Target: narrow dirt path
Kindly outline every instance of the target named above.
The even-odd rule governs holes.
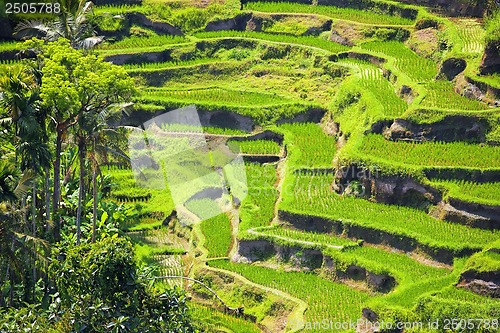
[[[303,301],[280,290],[268,287],[255,283],[240,275],[234,272],[222,269],[206,266],[203,268],[216,272],[221,272],[225,274],[229,275],[238,280],[244,284],[260,289],[273,294],[289,301],[293,303],[297,304],[289,315],[287,322],[290,323],[295,323],[294,327],[288,327],[287,333],[293,333],[298,332],[304,328],[304,314],[307,309],[307,304]]]
[[[285,179],[287,164],[287,148],[285,143],[281,155],[282,156],[277,163],[276,172],[276,181],[275,185],[278,195],[274,208],[274,215],[273,219],[271,223],[275,224],[279,223],[279,219],[278,215],[279,209],[279,205],[282,199],[282,194],[283,184]]]
[[[193,226],[193,236],[196,240],[196,244],[191,251],[202,253],[196,258],[191,275],[193,276],[197,268],[203,269],[207,269],[214,272],[220,272],[231,276],[243,284],[271,293],[296,305],[287,317],[287,323],[297,323],[292,327],[286,327],[286,333],[292,333],[300,331],[303,327],[304,319],[304,314],[307,309],[307,303],[280,290],[264,286],[253,282],[238,273],[208,266],[206,263],[211,260],[220,259],[227,259],[225,258],[208,258],[209,252],[204,246],[205,242],[205,238],[198,223]],[[238,251],[238,241],[237,237],[239,230],[239,216],[238,209],[235,208],[230,211],[230,217],[232,238],[231,247],[229,251],[229,259]],[[281,172],[281,176],[278,176],[279,181],[277,183],[278,190],[279,194],[284,177],[283,163],[285,159],[283,157],[278,164],[278,168]],[[276,208],[274,220],[277,220],[277,210]],[[258,233],[256,230],[252,232]]]
[[[230,220],[231,224],[231,235],[232,237],[231,242],[231,246],[228,253],[229,258],[231,258],[237,253],[238,249],[238,238],[237,238],[239,230],[239,213],[238,209],[234,208],[233,208],[231,212]]]

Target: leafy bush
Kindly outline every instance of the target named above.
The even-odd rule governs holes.
[[[371,28],[365,31],[364,34],[367,37],[374,37],[381,41],[387,41],[391,40],[400,41],[404,41],[408,38],[410,34],[408,30],[404,29],[394,28],[385,28]]]
[[[39,314],[40,310],[39,306],[31,305],[19,309],[13,308],[0,309],[0,332],[19,332],[46,331],[48,327],[47,321],[45,318],[41,318]]]
[[[58,293],[54,296],[55,301],[52,305],[52,311],[56,320],[64,320],[72,323],[72,329],[81,332],[126,332],[130,331],[151,332],[196,332],[191,324],[187,312],[186,300],[182,293],[177,290],[169,290],[160,295],[153,290],[149,290],[139,279],[132,245],[127,239],[114,237],[104,239],[97,243],[78,246],[68,249],[66,253],[62,250],[57,256],[58,260],[53,261],[50,267],[50,274],[56,282]]]
[[[238,48],[234,48],[236,49],[232,49],[229,53],[228,58],[231,59],[239,61],[243,60],[248,57],[250,56],[250,51],[246,49]]]
[[[415,27],[416,30],[420,30],[428,28],[433,28],[438,29],[439,25],[439,24],[436,20],[432,19],[420,19],[420,20],[416,22]]]
[[[124,27],[124,20],[121,18],[115,18],[117,17],[110,15],[112,14],[105,13],[107,14],[91,16],[91,19],[92,23],[96,25],[100,30],[105,31],[118,31],[123,29]]]

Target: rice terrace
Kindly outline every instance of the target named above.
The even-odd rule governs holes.
[[[0,5],[0,332],[224,332],[228,333],[343,332],[500,332],[500,3],[495,0],[143,0],[80,0],[24,1],[5,0]]]

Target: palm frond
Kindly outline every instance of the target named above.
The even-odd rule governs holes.
[[[22,176],[18,182],[17,186],[16,187],[13,192],[19,198],[27,194],[31,189],[32,181],[33,181],[35,176],[34,174],[31,170],[27,170]]]
[[[84,39],[77,44],[78,48],[87,50],[93,48],[104,41],[104,36],[92,36],[94,37],[89,37]]]
[[[12,121],[12,117],[7,117],[5,118],[1,118],[0,121],[0,125],[8,125],[12,124],[13,120]]]
[[[127,125],[123,125],[119,127],[127,130],[134,131],[140,130],[138,131],[144,132],[144,129],[143,128]]]
[[[98,148],[102,151],[104,151],[110,153],[114,155],[122,158],[128,162],[132,161],[131,160],[127,153],[120,149],[116,147],[117,148],[112,148],[108,146],[102,145],[98,145]]]
[[[17,199],[16,193],[12,188],[12,183],[14,182],[18,172],[14,165],[4,160],[0,160],[0,202],[5,201],[13,201]]]
[[[50,34],[51,30],[51,27],[47,25],[43,22],[38,20],[29,20],[27,21],[22,21],[15,27],[14,32],[17,36],[21,38],[28,37],[38,37],[43,38]]]
[[[99,112],[97,115],[97,118],[100,124],[105,124],[111,120],[117,120],[127,108],[131,105],[133,105],[133,103],[116,103],[118,104],[113,104]]]
[[[80,25],[86,23],[87,21],[87,16],[92,10],[93,3],[89,1],[88,0],[78,11],[76,17],[76,23]]]
[[[135,104],[133,102],[129,102],[127,103],[120,103],[112,104],[109,108],[114,111],[117,112],[130,112]]]
[[[18,239],[18,241],[22,241],[22,244],[34,245],[39,248],[40,247],[45,248],[43,249],[48,250],[50,249],[50,245],[47,241],[30,235],[25,233],[13,232],[13,233]],[[41,252],[36,251],[37,254],[43,257],[44,256],[39,253]],[[45,259],[47,258],[42,258],[43,259],[47,260]]]

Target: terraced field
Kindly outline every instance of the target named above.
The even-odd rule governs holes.
[[[229,286],[215,284],[232,275],[244,285],[219,298],[231,304],[250,304],[239,315],[220,312],[220,301],[200,293],[182,280],[169,280],[158,288],[178,286],[192,293],[191,311],[210,332],[323,332],[364,331],[358,319],[374,322],[422,322],[425,326],[399,332],[427,332],[428,322],[483,316],[492,323],[499,318],[500,300],[477,292],[465,277],[468,258],[490,252],[490,245],[500,238],[500,146],[495,144],[500,132],[500,112],[493,102],[500,98],[492,89],[476,99],[463,91],[472,82],[484,52],[485,29],[479,20],[441,16],[423,7],[385,0],[347,1],[343,8],[322,0],[313,4],[294,2],[220,0],[196,5],[181,2],[144,1],[142,5],[96,6],[95,14],[119,20],[101,30],[114,36],[94,51],[123,66],[136,81],[135,105],[120,123],[155,132],[154,138],[143,138],[137,129],[123,148],[133,151],[132,160],[147,165],[146,171],[126,165],[105,167],[102,172],[110,175],[113,183],[108,199],[136,213],[120,226],[136,244],[137,255],[144,264],[156,268],[156,274],[200,278],[218,292]],[[171,124],[157,119],[154,128],[147,121],[186,105],[196,105],[198,119]],[[465,58],[468,67],[450,82],[439,75],[444,60],[451,56]],[[242,155],[245,184],[234,185],[228,181],[235,171],[226,167],[238,150]],[[408,42],[428,19],[433,36],[415,47]],[[175,170],[168,169],[169,151],[190,147]],[[177,181],[167,177],[173,170],[189,195],[181,200],[168,187]],[[132,13],[142,13],[157,24],[141,25],[125,18]],[[499,74],[481,77],[493,87],[500,86]],[[255,289],[283,300],[261,298],[254,296]],[[15,43],[0,44],[0,52],[16,49]],[[482,330],[470,329],[463,332],[498,332],[492,325]],[[216,192],[212,177],[225,180]],[[166,23],[178,29],[179,36],[167,32]],[[351,27],[332,31],[332,22]],[[420,47],[426,43],[433,51],[430,57]],[[395,119],[406,121],[409,125],[401,129]],[[487,273],[476,272],[477,279],[486,279]],[[1,60],[0,67],[12,64],[13,60]],[[198,151],[193,142],[205,147]],[[451,141],[446,134],[455,133]]]
[[[416,166],[457,167],[487,169],[498,167],[500,162],[500,149],[496,146],[477,145],[465,143],[439,143],[441,142],[423,143],[388,142],[381,136],[373,135],[365,136],[360,152],[365,156],[381,162],[385,160],[395,164]]]
[[[454,87],[452,83],[448,81],[436,81],[429,83],[426,87],[428,92],[423,101],[422,102],[422,106],[442,108],[443,109],[466,110],[487,110],[488,107],[476,100],[464,97],[454,91]]]
[[[451,197],[460,199],[461,197],[467,201],[496,205],[500,202],[500,183],[498,182],[477,183],[463,180],[455,181],[437,181],[435,185],[445,187],[448,191],[448,195]]]
[[[463,44],[461,51],[465,53],[472,53],[481,54],[484,49],[484,45],[482,41],[485,33],[481,26],[480,22],[476,20],[470,19],[461,19],[456,21],[457,25],[457,29]]]
[[[333,180],[333,175],[312,175],[304,172],[288,177],[284,186],[287,192],[282,192],[283,200],[280,209],[290,212],[307,215],[325,217],[332,226],[337,220],[342,224],[368,228],[368,233],[379,230],[400,236],[407,236],[415,240],[419,243],[433,247],[460,250],[467,247],[480,248],[498,238],[498,233],[494,232],[468,228],[457,224],[435,220],[422,211],[405,207],[375,203],[362,199],[342,196],[332,192],[331,187]],[[358,234],[357,238],[362,238]]]
[[[255,11],[274,13],[302,13],[323,15],[331,18],[347,20],[368,24],[391,25],[411,25],[413,20],[404,18],[396,15],[386,15],[347,8],[341,8],[333,6],[324,6],[320,5],[316,6],[303,4],[299,4],[291,2],[287,3],[259,2],[248,2],[244,8]]]
[[[435,62],[431,60],[418,55],[410,49],[403,43],[391,41],[386,42],[370,42],[362,44],[361,47],[366,50],[375,52],[376,54],[380,54],[393,59],[395,68],[406,75],[413,81],[418,83],[427,82],[435,78],[438,69]]]

